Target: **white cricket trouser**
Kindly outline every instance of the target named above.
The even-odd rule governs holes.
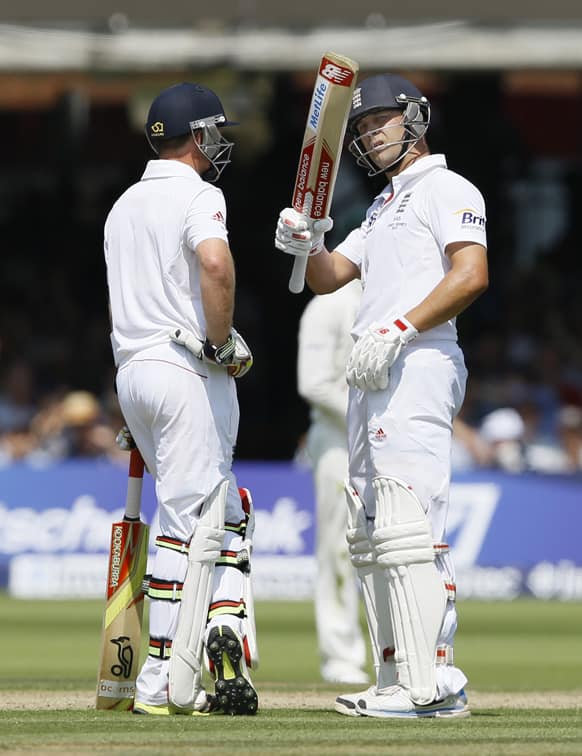
[[[375,505],[372,481],[376,476],[392,476],[412,486],[427,513],[435,542],[446,542],[446,522],[448,506],[451,468],[452,421],[463,403],[467,375],[462,352],[457,343],[451,341],[413,342],[406,346],[390,371],[389,387],[385,390],[363,392],[351,388],[348,413],[348,438],[350,479],[363,501],[368,519],[375,517]],[[452,646],[457,624],[455,602],[449,600],[439,643]],[[437,679],[441,693],[458,692],[459,669],[443,667],[437,668]],[[454,582],[454,572],[450,555],[436,558],[436,565],[446,582]]]
[[[235,383],[224,368],[201,362],[181,346],[170,343],[145,350],[120,368],[117,377],[118,398],[123,415],[150,472],[154,478],[159,508],[160,533],[164,536],[188,543],[193,533],[204,501],[223,479],[230,481],[226,510],[226,522],[240,523],[245,518],[235,478],[231,470],[233,450],[238,430],[239,412]],[[154,704],[167,703],[167,681],[169,661],[148,656],[137,681],[137,700]],[[174,639],[180,602],[150,599],[150,637]],[[155,579],[183,583],[186,574],[187,555],[158,547],[152,570]],[[238,602],[242,596],[243,576],[237,569],[218,567],[215,572],[212,602],[228,597]]]
[[[344,486],[348,467],[347,442],[344,430],[317,421],[309,428],[307,448],[313,467],[317,514],[316,548],[317,574],[315,589],[315,610],[319,649],[322,667],[329,662],[343,663],[352,668],[363,669],[366,651],[359,623],[359,594],[355,572],[350,561],[346,538],[347,512]]]

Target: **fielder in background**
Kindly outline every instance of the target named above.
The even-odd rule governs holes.
[[[467,679],[453,661],[453,640],[457,625],[454,573],[445,539],[450,477],[452,422],[463,400],[467,375],[454,319],[488,287],[484,200],[472,183],[447,168],[444,155],[431,155],[425,136],[431,119],[428,99],[409,81],[397,75],[387,74],[366,78],[355,88],[348,126],[351,137],[350,150],[369,176],[384,174],[388,182],[367,211],[365,219],[332,253],[324,252],[323,233],[331,224],[309,219],[288,208],[281,212],[276,233],[276,247],[292,255],[308,255],[307,283],[318,294],[334,291],[357,277],[363,281],[362,299],[352,332],[355,342],[346,367],[350,388],[348,415],[349,480],[346,491],[348,504],[348,537],[353,562],[361,579],[377,675],[376,684],[362,693],[341,695],[336,701],[336,711],[350,716],[395,717],[462,717],[470,714],[464,689]]]
[[[204,715],[216,707],[229,714],[255,714],[259,703],[247,669],[256,653],[253,613],[249,603],[250,497],[238,489],[231,467],[240,416],[234,377],[241,377],[253,364],[249,349],[233,328],[235,278],[233,260],[228,243],[225,202],[221,190],[212,185],[229,162],[233,144],[225,139],[221,128],[230,125],[217,95],[199,84],[181,83],[162,91],[150,106],[146,127],[148,142],[160,159],[149,161],[141,179],[115,202],[105,224],[105,250],[119,403],[130,431],[155,481],[161,534],[156,540],[157,550],[147,592],[150,598],[149,653],[137,679],[134,713],[160,715]],[[208,695],[202,686],[203,646],[215,677],[215,696]]]
[[[364,684],[369,680],[364,668],[366,650],[359,623],[359,595],[355,573],[350,561],[346,538],[347,516],[344,487],[348,469],[346,416],[348,396],[348,388],[345,377],[346,363],[353,344],[350,332],[357,310],[361,293],[361,283],[355,280],[333,294],[313,297],[307,305],[300,321],[298,345],[298,392],[310,405],[311,424],[307,436],[307,451],[313,473],[317,513],[316,545],[317,573],[315,589],[315,612],[322,676],[325,681],[350,684]]]

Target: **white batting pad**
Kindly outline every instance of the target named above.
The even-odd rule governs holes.
[[[228,480],[224,480],[204,503],[198,523],[190,544],[188,555],[188,569],[184,583],[176,633],[173,643],[169,667],[169,685],[168,694],[170,702],[181,709],[193,709],[201,689],[202,657],[202,646],[211,595],[215,563],[219,557],[224,537],[225,506],[229,484]]]
[[[248,645],[252,669],[256,670],[259,665],[259,654],[257,640],[254,604],[254,596],[250,569],[244,573],[243,586],[243,597],[246,609],[246,615],[243,624]],[[245,488],[249,509],[245,537],[243,541],[242,548],[247,550],[250,563],[252,553],[254,529],[255,529],[255,521],[254,506],[252,502],[252,498],[249,490]]]
[[[376,503],[375,529],[372,538],[378,564],[384,568],[387,577],[389,605],[396,649],[395,660],[398,683],[408,691],[413,702],[419,705],[429,704],[436,698],[437,688],[435,666],[437,644],[446,608],[447,597],[444,585],[436,567],[430,523],[417,496],[405,483],[395,478],[379,477],[373,481]]]
[[[377,565],[374,550],[368,534],[368,521],[360,498],[347,480],[345,488],[348,510],[348,518],[347,538],[352,563],[355,568],[361,587],[371,644],[374,666],[376,673],[376,688],[381,689],[396,684],[396,672],[394,660],[394,637],[387,599],[388,583],[384,568]]]

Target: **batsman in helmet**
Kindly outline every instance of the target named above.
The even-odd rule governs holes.
[[[134,714],[202,716],[217,709],[230,714],[255,715],[259,702],[248,670],[257,660],[253,611],[249,577],[253,517],[249,492],[239,488],[231,468],[239,421],[236,381],[253,365],[249,348],[233,327],[235,286],[234,261],[228,242],[225,198],[215,183],[228,163],[233,145],[221,131],[230,124],[217,94],[201,84],[182,82],[163,90],[150,104],[145,135],[157,158],[149,161],[140,180],[125,191],[112,207],[105,224],[105,248],[118,398],[132,441],[137,445],[154,480],[159,506],[160,533],[155,542],[157,550],[147,585],[150,607],[148,655],[137,680]],[[202,683],[204,659],[215,678],[215,694],[207,694]]]
[[[288,207],[281,212],[276,230],[275,247],[288,254],[308,256],[306,281],[315,294],[331,293],[354,279],[361,279],[362,296],[352,329],[353,347],[347,361],[349,475],[345,486],[348,510],[348,542],[363,594],[376,671],[375,684],[365,691],[339,695],[334,708],[343,715],[384,718],[463,717],[470,715],[465,688],[468,679],[454,661],[453,642],[457,626],[455,574],[445,537],[451,468],[452,423],[463,402],[467,373],[457,337],[456,319],[488,286],[485,204],[482,195],[472,183],[448,168],[444,154],[431,154],[426,138],[431,118],[430,102],[411,81],[392,73],[365,77],[355,88],[348,123],[350,153],[369,176],[384,175],[387,183],[368,208],[365,218],[332,252],[326,249],[323,235],[331,226],[330,219],[313,221]]]

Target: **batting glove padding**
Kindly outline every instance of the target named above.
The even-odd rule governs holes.
[[[115,440],[120,449],[124,451],[130,451],[136,448],[136,445],[128,426],[124,425],[118,432]]]
[[[276,248],[288,254],[303,257],[316,254],[323,250],[324,243],[324,236],[333,226],[333,220],[329,217],[319,220],[315,220],[290,208],[286,208],[279,214],[275,237],[275,244]]]
[[[381,390],[387,388],[389,380],[389,370],[399,355],[402,347],[415,338],[418,333],[417,329],[404,317],[400,317],[389,326],[371,325],[355,344],[349,357],[346,369],[346,375],[348,384],[361,390]]]
[[[233,328],[225,345],[215,348],[208,341],[202,342],[192,333],[182,328],[176,328],[168,333],[173,342],[185,347],[199,359],[211,362],[224,366],[232,377],[239,378],[245,375],[251,368],[253,364],[253,357],[251,351],[246,342],[238,332]]]

